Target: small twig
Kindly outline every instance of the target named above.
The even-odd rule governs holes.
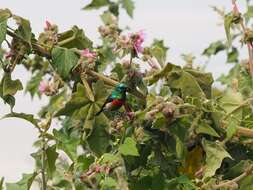
[[[253,166],[251,166],[251,167],[247,169],[247,170],[237,177],[232,180],[227,181],[214,186],[213,188],[212,186],[212,190],[216,190],[221,188],[224,187],[228,187],[228,189],[231,185],[236,184],[244,178],[249,175],[253,172]]]

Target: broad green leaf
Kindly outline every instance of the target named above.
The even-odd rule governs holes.
[[[52,65],[63,79],[69,78],[72,68],[76,65],[78,60],[78,56],[76,55],[74,51],[67,49],[58,47],[54,47],[52,51]]]
[[[61,131],[58,131],[54,129],[53,132],[54,135],[56,139],[57,144],[57,148],[63,150],[69,157],[72,161],[74,161],[76,160],[78,156],[77,155],[77,146],[79,145],[80,141],[78,138],[70,137],[65,134]]]
[[[15,80],[13,80],[11,79],[11,75],[10,73],[6,73],[3,78],[2,80],[3,84],[3,96],[10,95],[15,95],[17,91],[22,90],[23,88],[22,84],[19,79]]]
[[[117,187],[118,184],[116,180],[111,177],[106,177],[105,179],[101,181],[102,190],[103,189],[109,188],[113,188]]]
[[[30,190],[32,184],[34,180],[37,175],[37,173],[33,173],[31,174],[23,174],[22,179],[16,183],[6,183],[6,190]]]
[[[189,73],[182,70],[180,71],[175,71],[171,73],[167,80],[168,80],[168,85],[173,88],[178,89],[180,89],[183,97],[189,96],[198,97],[205,97],[205,95],[199,84],[195,78]]]
[[[224,20],[224,26],[226,34],[228,45],[229,48],[231,45],[232,38],[231,35],[231,28],[233,20],[233,14],[231,11],[230,13],[226,14]]]
[[[47,148],[45,152],[46,152],[47,163],[48,169],[50,176],[54,176],[53,175],[56,169],[56,164],[55,166],[56,160],[58,157],[58,153],[56,151],[56,145],[54,145],[52,146]]]
[[[131,17],[133,17],[134,3],[132,0],[122,0],[122,7],[126,10],[127,14]]]
[[[32,76],[31,79],[32,80],[29,80],[26,86],[25,92],[29,92],[32,98],[33,98],[35,94],[39,94],[37,95],[40,96],[40,94],[38,90],[39,85],[41,80],[42,80],[43,73],[41,72],[37,72],[39,73],[34,73],[36,74]]]
[[[151,50],[151,54],[157,59],[161,66],[165,66],[164,65],[166,61],[167,52],[169,48],[167,48],[164,44],[163,40],[155,40],[152,45]]]
[[[209,141],[204,139],[202,142],[203,147],[206,154],[206,165],[204,173],[204,178],[206,178],[211,177],[215,175],[217,169],[219,169],[224,158],[232,158],[228,152],[224,149],[220,143],[216,142]]]
[[[138,149],[137,149],[135,140],[133,138],[127,137],[124,142],[124,143],[119,146],[119,149],[118,149],[121,154],[127,156],[139,156],[139,154]]]
[[[8,9],[0,9],[0,23],[5,21],[12,16],[12,14],[10,10]]]
[[[69,48],[67,49],[74,48],[83,49],[87,48],[91,48],[92,46],[92,41],[85,35],[84,31],[76,26],[73,26],[71,29],[65,32],[59,34],[58,40],[58,44],[62,47]]]
[[[105,101],[107,97],[107,91],[102,81],[97,81],[93,86],[93,91],[95,100],[93,103],[92,101],[88,99],[86,90],[83,85],[79,84],[77,86],[77,91],[73,93],[71,98],[62,109],[57,112],[56,115],[57,116],[63,115],[72,117],[74,119],[82,119],[85,121],[84,124],[84,128],[91,128],[95,124],[101,124],[103,125],[108,124],[108,120],[104,114],[99,114],[101,115],[97,116],[94,115],[98,112]]]
[[[212,43],[208,46],[210,47],[208,47],[203,51],[202,55],[205,55],[209,57],[213,55],[215,55],[221,51],[225,50],[226,48],[226,47],[223,43],[222,41],[217,41]]]
[[[109,147],[110,136],[106,130],[106,126],[102,125],[95,125],[93,128],[91,133],[87,139],[87,142],[91,151],[95,153],[96,155],[100,156],[106,152],[107,152],[107,148]]]
[[[98,9],[104,6],[106,6],[110,4],[110,1],[108,0],[92,0],[92,2],[84,7],[83,9],[86,10],[94,9]]]
[[[16,34],[25,40],[27,40],[25,41],[31,45],[32,33],[32,31],[29,20],[23,18],[15,15],[15,16],[12,17],[16,20],[16,21],[19,26],[17,30],[15,32]]]
[[[207,134],[211,136],[217,137],[221,137],[219,135],[211,126],[204,122],[200,123],[199,123],[196,128],[195,130],[197,134]]]
[[[6,37],[7,27],[7,21],[3,21],[1,22],[0,23],[0,48],[2,43],[4,41]]]
[[[77,159],[77,161],[75,167],[80,170],[83,171],[87,170],[88,168],[89,170],[89,166],[94,162],[94,157],[90,155],[80,155]]]
[[[2,117],[2,119],[7,118],[11,118],[13,117],[23,119],[29,122],[35,126],[38,127],[39,120],[38,120],[33,117],[35,116],[31,114],[19,113],[12,112],[12,113],[7,114]]]

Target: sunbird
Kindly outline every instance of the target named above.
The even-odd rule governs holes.
[[[112,92],[108,97],[105,102],[102,106],[99,112],[96,113],[96,117],[98,115],[106,109],[107,110],[113,111],[118,110],[121,106],[125,104],[126,99],[126,95],[127,89],[128,89],[126,85],[122,83],[118,83]]]

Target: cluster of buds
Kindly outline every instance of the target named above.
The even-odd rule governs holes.
[[[247,28],[241,41],[246,44],[251,44],[252,46],[253,40],[253,30],[248,28]]]
[[[180,110],[178,109],[177,105],[182,104],[185,102],[181,101],[182,99],[175,97],[174,97],[169,101],[165,101],[162,97],[158,97],[151,106],[145,116],[146,120],[154,121],[156,114],[161,113],[163,114],[165,118],[166,118],[170,121],[173,117],[176,117],[179,113]]]
[[[107,165],[100,165],[96,163],[97,164],[92,164],[89,168],[89,170],[82,174],[80,177],[81,180],[84,181],[88,178],[92,178],[94,175],[99,174],[109,175],[109,174],[111,171],[111,167]]]
[[[145,32],[144,34],[143,30],[138,31],[140,32],[134,33],[129,35],[131,40],[132,46],[133,49],[136,55],[138,55],[138,53],[143,53],[144,49],[142,46],[143,43],[145,39]]]
[[[89,64],[90,64],[94,63],[97,58],[97,53],[89,50],[90,49],[85,48],[87,49],[82,50],[81,53],[81,58],[83,58],[83,62],[85,62]]]
[[[49,47],[53,46],[53,45],[57,44],[58,40],[58,29],[57,25],[52,24],[48,21],[47,20],[45,25],[46,25],[44,29],[44,32],[40,34],[39,39],[38,38],[39,43],[44,44]]]
[[[40,94],[44,94],[48,96],[50,96],[54,95],[58,92],[59,88],[63,87],[63,83],[61,79],[58,77],[54,77],[54,79],[50,81],[44,80],[41,81],[39,85],[38,90]]]

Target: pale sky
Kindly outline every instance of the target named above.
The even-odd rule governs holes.
[[[151,42],[153,38],[164,39],[166,44],[170,49],[168,55],[170,61],[176,63],[182,63],[180,55],[183,53],[195,53],[198,57],[210,42],[220,39],[225,39],[225,35],[223,27],[216,26],[220,20],[216,13],[213,12],[209,5],[225,6],[227,9],[231,8],[230,0],[154,0],[136,0],[136,8],[134,14],[134,21],[127,17],[125,13],[120,17],[122,26],[130,26],[133,31],[144,29],[147,36],[147,42]],[[100,11],[83,11],[80,9],[90,1],[86,0],[77,0],[73,1],[53,0],[0,0],[0,8],[8,8],[15,14],[30,19],[33,30],[36,34],[43,29],[46,20],[56,23],[61,31],[68,29],[73,25],[77,25],[83,28],[88,36],[93,40],[97,41],[98,35],[97,28],[101,23],[98,16]],[[15,119],[0,120],[0,177],[5,176],[7,182],[13,182],[19,179],[22,173],[31,173],[33,170],[33,160],[29,155],[35,150],[31,147],[37,136],[36,130],[28,123],[24,121]],[[17,94],[15,112],[36,113],[42,105],[47,103],[45,96],[42,101],[35,98],[31,103],[31,98],[27,95],[25,96],[22,92]],[[216,78],[223,72],[227,72],[228,68],[224,66],[225,56],[222,54],[215,58],[209,63],[208,70],[213,72]],[[24,69],[20,68],[15,71],[15,77],[21,79],[24,83],[30,77],[25,75]],[[9,109],[0,99],[0,118],[4,113],[8,113]],[[204,59],[196,59],[199,64],[203,63]]]

